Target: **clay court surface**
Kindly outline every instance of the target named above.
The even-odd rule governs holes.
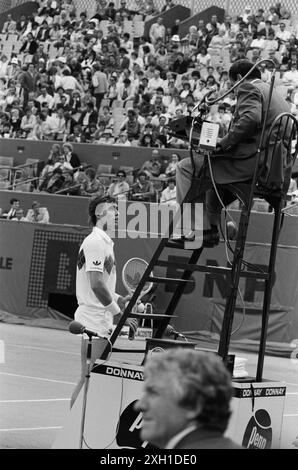
[[[79,377],[80,363],[80,339],[66,331],[7,324],[1,323],[0,328],[0,338],[5,344],[5,362],[0,364],[0,449],[50,449],[57,433],[62,426],[69,406],[69,400],[74,387]],[[294,449],[292,442],[298,435],[298,362],[287,358],[272,357],[268,356],[265,360],[264,373],[263,377],[271,381],[284,381],[287,388],[283,421],[281,444],[281,449]],[[247,371],[254,376],[257,357],[253,354],[242,351],[236,354],[248,359]],[[135,360],[142,360],[142,356],[118,354],[114,353],[113,359],[129,357]]]

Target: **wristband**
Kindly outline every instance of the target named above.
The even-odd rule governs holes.
[[[113,300],[109,305],[105,306],[106,311],[107,310],[114,316],[122,312],[121,311],[121,310],[117,303]]]

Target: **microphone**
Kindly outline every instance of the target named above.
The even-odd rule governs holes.
[[[69,331],[73,334],[81,334],[85,333],[86,334],[90,337],[94,336],[96,337],[100,337],[97,333],[87,329],[82,324],[77,321],[72,321],[69,325]]]
[[[203,110],[208,110],[209,108],[208,102],[208,98],[215,92],[217,91],[217,88],[214,84],[210,89],[204,96],[202,100],[195,105],[192,111],[193,113],[196,109]],[[204,108],[207,107],[207,109]]]
[[[164,336],[169,336],[167,337],[174,336],[175,341],[178,337],[179,338],[186,340],[186,338],[183,334],[176,331],[174,327],[170,325],[167,325],[166,330],[165,328]]]

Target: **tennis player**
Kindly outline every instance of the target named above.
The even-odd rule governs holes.
[[[89,222],[92,227],[92,231],[84,240],[80,248],[77,261],[76,286],[76,292],[78,307],[75,313],[75,320],[81,323],[85,328],[96,332],[100,337],[94,337],[92,344],[91,368],[96,359],[100,358],[102,353],[113,330],[113,324],[117,324],[120,319],[129,296],[123,297],[115,293],[116,279],[116,268],[114,252],[114,243],[109,235],[115,231],[118,214],[116,200],[109,196],[101,196],[97,195],[90,199],[88,210],[89,214]],[[87,355],[88,335],[82,335],[81,352],[81,378],[74,391],[71,400],[71,408],[75,401],[84,383],[87,370]],[[135,329],[138,322],[134,319],[127,319],[126,324]]]

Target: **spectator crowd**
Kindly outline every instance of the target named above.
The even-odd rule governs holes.
[[[298,108],[298,73],[297,66],[298,22],[279,2],[266,12],[261,8],[254,13],[249,6],[237,17],[226,16],[221,24],[214,14],[206,24],[201,19],[191,26],[184,37],[179,36],[179,18],[170,28],[166,28],[152,1],[140,0],[110,2],[99,0],[95,14],[89,18],[85,12],[78,13],[70,0],[42,0],[33,15],[14,18],[9,13],[2,29],[0,49],[0,136],[4,138],[19,138],[68,142],[84,142],[102,145],[128,145],[162,148],[187,148],[189,143],[170,134],[169,122],[182,115],[191,115],[193,107],[211,89],[219,96],[229,89],[228,68],[237,59],[248,57],[253,61],[269,57],[275,62],[279,75],[277,82],[285,87],[294,114]],[[219,123],[223,135],[227,130],[232,116],[235,97],[232,93],[210,109],[208,119]],[[262,79],[269,82],[272,72],[272,62],[262,64]],[[144,22],[152,17],[156,19],[151,26],[147,38],[142,34]],[[166,0],[162,12],[174,6],[172,0]]]
[[[246,57],[255,62],[262,58],[271,58],[260,66],[263,81],[270,82],[274,62],[277,72],[275,83],[291,103],[293,113],[298,115],[298,78],[297,61],[298,39],[298,19],[279,3],[265,11],[261,8],[254,12],[248,5],[238,17],[226,15],[222,23],[214,14],[206,24],[202,19],[194,21],[186,35],[179,35],[180,19],[176,18],[170,28],[165,26],[152,0],[122,0],[115,2],[98,0],[95,14],[91,16],[84,12],[77,12],[71,0],[41,0],[36,11],[31,15],[14,18],[8,13],[0,38],[0,137],[55,141],[49,158],[40,175],[32,183],[32,189],[52,193],[88,196],[93,193],[106,191],[110,194],[137,200],[156,201],[156,193],[162,202],[171,204],[175,197],[175,168],[179,160],[179,149],[187,149],[190,143],[171,132],[170,121],[183,116],[192,116],[194,107],[212,89],[214,97],[221,97],[230,87],[228,72],[230,65],[237,60]],[[145,163],[129,185],[125,171],[120,169],[113,180],[105,181],[98,177],[96,168],[83,166],[73,150],[73,142],[101,145],[152,147],[152,159]],[[231,93],[210,108],[207,119],[220,125],[220,138],[226,133],[231,121],[236,101],[235,95]],[[163,148],[173,148],[173,153],[169,161],[158,158],[154,153]],[[144,37],[144,23],[152,17],[153,22],[148,31],[148,35]],[[173,0],[166,0],[162,12],[174,7]],[[158,178],[164,180],[163,185],[153,180]]]
[[[13,221],[48,224],[50,219],[49,213],[47,207],[41,207],[41,204],[37,201],[33,201],[30,209],[28,209],[25,216],[25,211],[21,206],[21,201],[17,198],[13,197],[10,201],[10,207],[5,210],[0,209],[0,218]]]

